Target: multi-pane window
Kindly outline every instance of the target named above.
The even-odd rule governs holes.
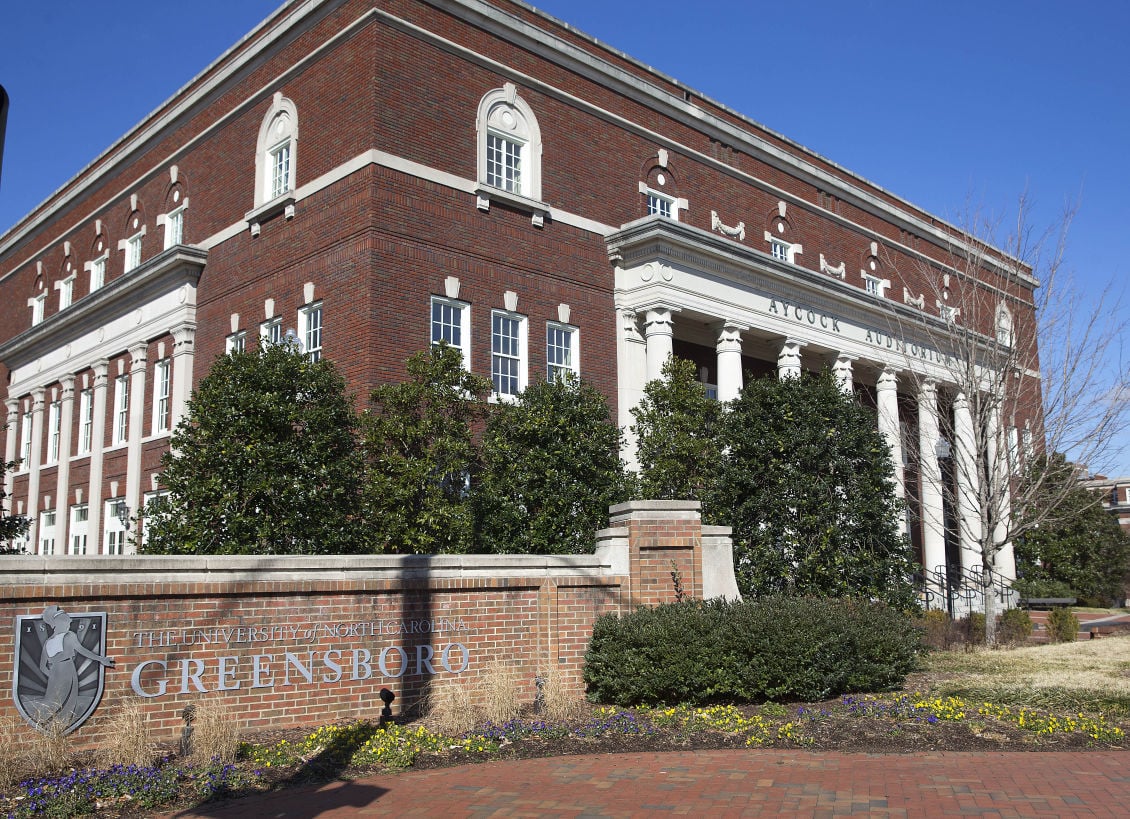
[[[516,397],[525,387],[525,318],[517,315],[494,310],[492,314],[492,350],[491,371],[494,394],[500,398]]]
[[[67,308],[73,303],[73,287],[75,278],[73,275],[68,277],[60,282],[60,311]]]
[[[790,247],[788,243],[773,239],[770,241],[771,255],[776,259],[787,262],[790,261],[789,254]]]
[[[90,293],[102,287],[105,281],[106,256],[103,256],[91,262],[90,271]]]
[[[126,240],[125,259],[124,268],[126,272],[133,270],[141,264],[142,250],[142,233],[140,232]]]
[[[81,391],[80,396],[79,416],[80,420],[79,449],[79,454],[91,453],[93,440],[93,389],[86,389]]]
[[[33,327],[43,321],[45,317],[46,291],[35,297],[31,302],[32,314],[31,322]]]
[[[58,460],[60,455],[62,408],[61,401],[56,400],[50,403],[49,412],[48,462],[54,462]]]
[[[167,214],[165,224],[165,250],[183,242],[183,229],[185,208],[181,207]]]
[[[226,337],[225,348],[225,352],[229,354],[246,352],[246,331],[238,331]]]
[[[487,139],[487,184],[514,193],[522,194],[522,143],[488,132]]]
[[[32,435],[32,415],[30,411],[25,411],[22,416],[21,421],[21,438],[20,445],[21,469],[28,469],[30,466]]]
[[[658,215],[667,218],[672,218],[673,212],[673,198],[650,191],[647,194],[648,215]]]
[[[305,353],[312,362],[320,361],[322,354],[322,306],[320,302],[303,308],[299,312],[299,331]]]
[[[467,327],[470,307],[466,303],[447,299],[433,298],[431,304],[431,344],[437,344],[444,342],[460,351],[462,355],[464,367],[469,369],[469,335]]]
[[[547,379],[552,382],[559,379],[566,373],[578,374],[577,337],[577,332],[576,328],[561,324],[547,323],[546,342]]]
[[[123,554],[128,526],[128,519],[124,524],[122,520],[126,513],[126,506],[124,498],[110,499],[105,503],[104,528],[104,554],[117,555]]]
[[[154,369],[154,413],[153,428],[154,434],[169,431],[171,363],[169,359],[165,358],[157,362]]]
[[[143,497],[142,518],[141,539],[143,544],[148,542],[149,524],[150,512],[168,503],[169,490],[159,490],[146,493]]]
[[[87,551],[87,533],[89,514],[89,506],[85,504],[71,506],[70,541],[67,553],[73,555],[85,555]]]
[[[291,190],[291,143],[288,141],[275,147],[269,152],[271,185],[270,190],[272,199],[279,197]]]
[[[260,345],[263,346],[280,344],[283,340],[283,334],[282,321],[281,317],[276,317],[263,322],[260,326]]]
[[[883,297],[890,283],[889,280],[879,278],[879,277],[864,273],[863,276],[866,292],[871,295],[879,297]]]
[[[39,544],[38,554],[45,555],[53,555],[55,550],[56,522],[56,510],[48,510],[40,513]]]
[[[113,443],[119,444],[127,441],[129,432],[129,374],[124,374],[115,378],[115,409],[113,425]]]

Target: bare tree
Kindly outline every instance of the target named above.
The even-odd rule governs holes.
[[[900,310],[894,334],[919,380],[919,431],[915,447],[921,503],[927,584],[936,588],[946,582],[930,559],[945,550],[946,529],[960,550],[960,566],[944,570],[978,589],[984,602],[987,642],[994,643],[997,608],[1012,596],[1008,582],[1016,576],[1011,544],[1030,530],[1057,520],[1064,496],[1075,483],[1056,478],[1065,461],[1047,456],[1061,454],[1078,465],[1101,466],[1117,455],[1116,442],[1130,420],[1130,373],[1121,364],[1119,345],[1126,325],[1109,289],[1090,307],[1068,277],[1064,262],[1067,233],[1075,210],[1069,207],[1053,227],[1038,232],[1030,225],[1030,201],[1020,197],[1015,221],[1006,227],[989,219],[971,219],[953,239],[947,264],[919,262],[912,278],[926,288],[918,294],[904,288],[904,300],[919,309]],[[928,493],[946,493],[946,503],[925,503]],[[938,520],[937,509],[947,510],[946,519]]]

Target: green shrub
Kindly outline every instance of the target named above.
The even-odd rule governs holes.
[[[1015,580],[1013,587],[1022,599],[1041,598],[1072,598],[1078,596],[1075,590],[1065,582],[1055,580],[1037,579],[1027,579],[1023,578]]]
[[[1080,625],[1078,618],[1074,615],[1071,609],[1064,607],[1052,609],[1049,613],[1047,625],[1049,639],[1053,642],[1066,642],[1075,641]]]
[[[719,700],[752,701],[795,699],[814,701],[844,693],[882,690],[900,685],[921,649],[920,634],[908,617],[882,604],[855,601],[777,597],[748,602],[696,601],[640,609],[626,616],[605,615],[596,622],[585,661],[585,678],[592,699],[621,705],[698,704]]]
[[[999,644],[1012,645],[1024,642],[1030,637],[1033,628],[1031,620],[1027,611],[1020,609],[1008,609],[1001,614],[999,618],[997,637]]]

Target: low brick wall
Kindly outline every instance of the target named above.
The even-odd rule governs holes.
[[[318,723],[343,718],[377,718],[382,706],[378,693],[385,686],[397,694],[394,714],[413,706],[434,686],[465,684],[477,692],[492,661],[503,660],[517,668],[526,702],[535,699],[535,675],[554,666],[578,687],[591,626],[599,615],[674,600],[677,582],[689,598],[735,594],[727,530],[701,526],[697,503],[638,501],[611,508],[611,527],[598,533],[596,554],[573,556],[494,555],[319,557],[9,557],[0,566],[0,688],[13,693],[0,703],[0,712],[25,720],[45,700],[56,703],[78,681],[79,700],[67,706],[79,719],[94,704],[91,716],[74,731],[79,744],[96,744],[116,703],[128,697],[141,701],[159,735],[171,738],[182,724],[179,713],[187,703],[210,697],[223,699],[244,729]],[[98,654],[100,622],[89,613],[104,613],[104,653],[116,663],[105,671],[101,703],[91,703],[99,663],[78,653],[71,671],[58,647],[63,635],[52,605],[72,616],[68,629]],[[52,633],[63,660],[45,667],[40,662]]]

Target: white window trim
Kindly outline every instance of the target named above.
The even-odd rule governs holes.
[[[54,286],[59,292],[59,310],[61,311],[70,307],[74,300],[74,286],[76,279],[76,274],[72,274],[63,279],[56,281]]]
[[[36,545],[36,554],[43,555],[54,555],[57,531],[57,509],[41,511],[38,532],[38,539]],[[50,542],[50,547],[45,546],[46,542]],[[47,523],[50,518],[50,524]]]
[[[225,341],[225,353],[230,354],[237,351],[242,352],[246,352],[246,330],[239,330],[228,335]]]
[[[532,224],[541,228],[550,208],[542,201],[542,140],[537,119],[529,105],[518,95],[516,87],[511,83],[507,83],[501,88],[493,89],[483,96],[479,104],[476,119],[477,143],[477,169],[476,202],[478,209],[489,212],[491,200],[497,200],[532,214]],[[513,191],[488,183],[488,135],[493,135],[519,145],[520,187]]]
[[[579,348],[579,330],[576,326],[560,322],[546,322],[546,381],[552,380],[550,371],[553,366],[549,359],[549,334],[551,330],[557,329],[569,332],[570,362],[569,366],[563,368],[557,365],[558,369],[568,370],[578,377],[580,376]]]
[[[88,454],[92,451],[93,439],[93,389],[88,388],[80,391],[79,411],[79,430],[78,455]]]
[[[1010,347],[1015,343],[1015,336],[1013,319],[1012,314],[1008,307],[1003,302],[997,305],[995,317],[995,336],[998,344]]]
[[[647,184],[641,181],[639,184],[639,193],[646,197],[655,197],[667,201],[671,207],[671,213],[670,217],[665,217],[677,221],[681,221],[680,212],[688,210],[688,200],[684,198],[680,198],[654,188],[649,187]]]
[[[124,252],[123,272],[127,273],[139,267],[143,263],[141,242],[147,231],[147,225],[141,225],[140,229],[126,239],[120,240],[118,245],[120,250]]]
[[[92,260],[84,263],[84,269],[89,272],[90,276],[89,292],[93,292],[105,285],[105,275],[109,252],[104,252],[99,256]]]
[[[277,91],[273,96],[271,106],[262,120],[257,141],[256,164],[256,177],[254,197],[255,208],[293,197],[296,186],[299,127],[297,109],[294,102]],[[290,152],[287,185],[285,190],[276,195],[274,191],[273,156],[283,146],[289,146]],[[275,126],[282,121],[281,131]]]
[[[163,248],[166,250],[178,244],[184,244],[183,233],[185,212],[189,204],[187,196],[180,205],[167,213],[158,215],[156,221],[158,227],[164,230]],[[175,235],[173,229],[179,219],[179,237]]]
[[[60,461],[62,412],[62,401],[57,399],[50,402],[48,414],[48,434],[46,463],[50,464]]]
[[[30,470],[30,455],[32,439],[32,414],[30,410],[26,410],[21,416],[20,461],[19,471],[26,471]]]
[[[120,445],[128,442],[129,428],[130,375],[126,373],[115,378],[114,407],[112,422],[112,441],[114,445]]]
[[[168,433],[170,422],[171,394],[171,359],[167,357],[156,362],[154,366],[153,389],[153,400],[151,429],[154,436]]]
[[[312,361],[320,360],[323,354],[324,330],[324,316],[323,303],[319,301],[300,308],[298,312],[298,336],[304,352]],[[310,319],[316,312],[318,316],[318,324],[317,343],[316,347],[311,347],[310,330]]]
[[[791,243],[774,234],[769,231],[764,231],[764,240],[769,243],[770,247],[769,253],[773,258],[777,258],[772,252],[774,244],[778,244],[784,247],[785,251],[786,259],[778,261],[785,261],[790,264],[796,264],[796,256],[803,254],[803,246],[798,243]]]
[[[864,286],[864,290],[870,294],[880,298],[886,297],[886,292],[889,288],[891,283],[889,279],[884,279],[861,270],[861,275]]]
[[[527,388],[528,384],[529,351],[528,338],[528,320],[526,316],[518,313],[497,309],[491,311],[491,376],[492,384],[491,401],[512,402],[517,400],[517,396]],[[494,365],[495,361],[494,338],[494,322],[496,317],[518,321],[517,335],[518,356],[503,356],[508,359],[516,359],[518,364],[517,389],[515,393],[500,393],[494,389]]]
[[[35,326],[43,322],[45,318],[45,311],[47,292],[43,291],[36,296],[28,299],[27,304],[31,309],[32,313],[31,320],[31,325]]]
[[[440,343],[432,337],[434,305],[438,304],[452,307],[458,309],[461,341],[459,345],[449,345],[461,352],[464,369],[471,371],[471,305],[467,302],[445,297],[432,296],[429,303],[428,322],[430,344],[436,344]]]
[[[103,518],[103,554],[115,554],[120,555],[125,553],[125,544],[128,527],[122,524],[118,517],[118,510],[120,506],[125,504],[125,497],[119,497],[106,500],[104,506],[105,512]]]
[[[70,521],[68,541],[66,547],[66,555],[87,555],[88,545],[89,504],[83,503],[70,506]],[[80,512],[85,512],[85,520],[79,520]],[[81,537],[81,543],[76,541]]]
[[[960,307],[956,307],[948,305],[937,299],[936,304],[940,318],[948,322],[957,323],[960,317],[961,311]]]
[[[260,324],[259,332],[260,346],[262,347],[268,344],[278,344],[283,342],[284,338],[284,334],[281,316],[276,316],[266,320]],[[273,328],[278,328],[277,339],[271,339],[272,331]]]
[[[142,501],[142,506],[138,513],[141,518],[141,540],[142,544],[147,543],[149,527],[148,517],[145,513],[151,503],[158,500],[168,498],[170,494],[168,489],[164,489],[144,493]]]

